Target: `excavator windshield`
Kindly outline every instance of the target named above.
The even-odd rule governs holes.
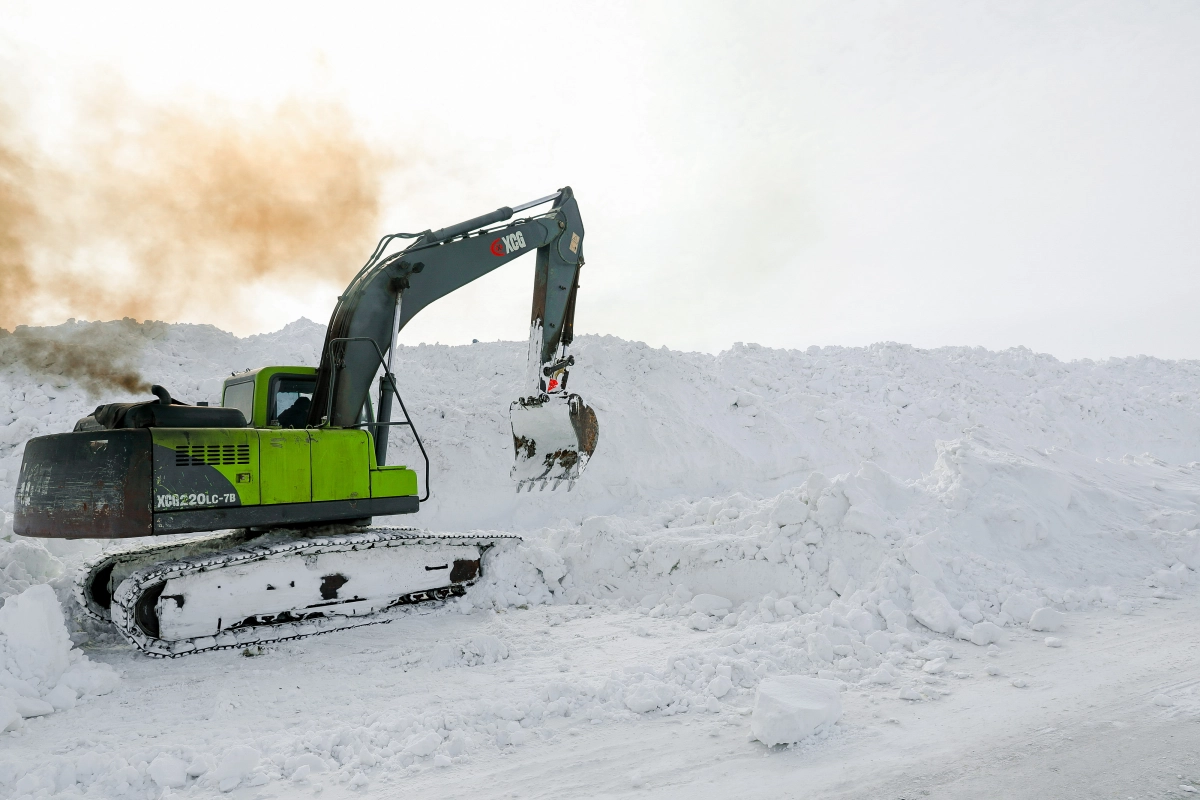
[[[278,423],[282,428],[304,428],[308,417],[316,381],[316,376],[297,376],[279,375],[273,377],[270,384],[268,400],[268,424]]]

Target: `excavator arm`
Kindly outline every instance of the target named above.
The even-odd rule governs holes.
[[[563,352],[571,340],[579,271],[583,264],[583,225],[572,190],[568,187],[550,196],[515,207],[506,207],[446,228],[413,235],[397,234],[382,238],[374,253],[339,298],[329,324],[308,421],[309,426],[356,427],[380,366],[378,419],[374,424],[377,462],[384,465],[395,383],[392,368],[398,332],[421,310],[447,294],[532,251],[537,252],[525,394],[510,407],[517,463],[512,472],[519,486],[575,480],[595,449],[598,431],[595,414],[578,396],[565,393],[568,368],[575,362]],[[553,203],[548,212],[513,220],[515,214],[546,203]],[[389,253],[393,241],[401,237],[415,239],[407,248]]]

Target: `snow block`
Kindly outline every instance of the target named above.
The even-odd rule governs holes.
[[[1049,607],[1044,607],[1036,610],[1032,613],[1029,623],[1031,629],[1037,631],[1044,631],[1051,632],[1060,630],[1065,622],[1065,614]]]
[[[1003,630],[998,626],[990,622],[985,621],[979,622],[972,626],[970,639],[972,643],[978,646],[986,646],[993,643],[1001,641],[1003,634]]]
[[[414,734],[405,747],[404,751],[418,757],[425,757],[434,753],[441,744],[442,740],[440,736],[435,732],[430,731],[422,734]]]
[[[905,553],[905,557],[909,564],[916,572],[932,581],[943,580],[944,572],[938,560],[925,541],[921,540],[911,544]]]
[[[159,786],[165,788],[181,788],[186,784],[187,776],[187,764],[179,759],[161,752],[148,766],[147,772],[153,781]]]
[[[244,745],[236,745],[226,750],[215,772],[214,777],[218,784],[219,789],[223,792],[231,791],[258,766],[261,756],[257,749]]]
[[[3,695],[0,695],[0,733],[16,730],[22,726],[23,717],[17,709],[13,700]]]
[[[44,687],[54,686],[70,664],[71,644],[60,605],[51,586],[44,584],[29,587],[19,595],[9,598],[0,609],[0,626],[5,666],[14,677]]]
[[[885,538],[887,530],[887,523],[881,511],[873,503],[865,506],[852,506],[847,512],[842,522],[843,527],[848,530],[869,535],[877,539]]]
[[[771,514],[771,522],[778,527],[800,524],[804,522],[808,517],[809,510],[807,505],[797,494],[789,492],[781,495],[778,504]]]
[[[1041,605],[1041,600],[1027,593],[1015,593],[1002,603],[1001,608],[1002,612],[1008,614],[1012,620],[1029,620],[1031,616]]]
[[[669,705],[675,698],[676,693],[672,687],[660,681],[652,680],[647,680],[629,687],[626,691],[624,701],[627,707],[636,713],[646,713]]]
[[[817,509],[813,517],[819,526],[825,530],[829,530],[839,525],[850,507],[849,502],[841,492],[836,489],[834,493],[824,494],[817,502]]]
[[[914,575],[910,581],[910,589],[913,603],[912,616],[925,627],[939,634],[955,633],[963,624],[962,619],[942,592],[938,591],[931,580],[921,575]]]
[[[782,676],[763,680],[758,687],[752,714],[751,729],[755,738],[769,746],[798,742],[837,722],[842,714],[838,682],[803,676]]]
[[[732,601],[718,595],[701,593],[694,596],[690,602],[691,607],[697,612],[712,615],[724,615],[732,609],[733,605]]]

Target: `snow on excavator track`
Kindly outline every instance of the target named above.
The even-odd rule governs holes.
[[[316,535],[282,530],[258,535],[237,531],[124,551],[98,559],[82,574],[76,589],[88,615],[102,619],[105,591],[111,592],[110,619],[127,640],[149,656],[170,657],[271,643],[391,621],[386,611],[397,606],[443,600],[460,595],[480,577],[483,552],[499,543],[520,541],[517,536],[441,536],[410,528],[374,528]]]

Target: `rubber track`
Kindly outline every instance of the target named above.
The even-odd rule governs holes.
[[[416,545],[473,544],[484,550],[504,542],[520,542],[516,535],[470,536],[440,536],[412,528],[374,528],[366,532],[331,536],[302,537],[296,535],[272,542],[279,535],[268,535],[260,539],[218,554],[192,556],[135,570],[117,587],[112,600],[112,621],[124,637],[144,653],[156,657],[172,658],[204,652],[295,640],[334,631],[390,622],[392,618],[384,615],[387,610],[398,605],[443,600],[454,595],[461,595],[476,579],[440,589],[416,592],[396,598],[383,608],[360,616],[329,615],[291,622],[227,630],[214,636],[175,641],[166,641],[149,636],[136,623],[135,606],[143,591],[170,579],[240,564],[247,564],[276,558]]]

